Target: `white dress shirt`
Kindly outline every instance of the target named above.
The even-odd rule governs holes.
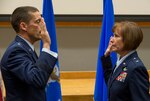
[[[130,55],[136,51],[134,50],[130,52],[124,56],[120,59],[120,57],[119,55],[116,63],[116,66],[113,72],[115,72],[115,71],[124,60]]]

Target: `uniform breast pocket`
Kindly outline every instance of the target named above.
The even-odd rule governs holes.
[[[125,82],[126,76],[127,78],[127,73],[125,72],[121,72],[123,73],[119,73],[121,74],[115,79],[116,81]]]
[[[120,92],[124,91],[126,88],[126,83],[124,82],[115,80],[112,84],[111,89],[111,90],[115,92],[115,91]]]

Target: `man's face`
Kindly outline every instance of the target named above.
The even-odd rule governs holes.
[[[41,39],[41,29],[42,23],[41,22],[42,18],[40,13],[38,12],[33,12],[35,13],[31,13],[32,18],[28,24],[27,25],[26,31],[28,35],[28,36],[32,41],[36,41]]]

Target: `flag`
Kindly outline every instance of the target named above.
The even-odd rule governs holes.
[[[1,72],[0,70],[0,101],[4,101],[3,98],[3,82]]]
[[[0,101],[3,101],[3,97],[2,90],[2,86],[0,84]]]
[[[51,41],[50,50],[54,52],[58,53],[57,46],[57,40],[56,35],[55,22],[53,8],[52,0],[43,0],[43,14],[42,14],[46,24],[47,29],[50,35]],[[62,101],[61,93],[61,89],[59,81],[55,80],[51,78],[50,79],[48,82],[46,89],[46,93],[47,101]],[[60,73],[59,70],[60,70],[59,66],[59,62],[57,61],[56,65],[55,65],[53,73],[50,75],[55,74],[58,78],[60,77]],[[42,44],[41,42],[41,46],[42,48]]]
[[[0,89],[0,101],[3,101],[1,88]]]
[[[95,86],[94,97],[94,101],[105,101],[109,100],[107,98],[107,88],[104,80],[103,69],[102,70],[101,56],[103,56],[106,49],[108,45],[110,37],[113,35],[112,28],[114,24],[114,16],[113,5],[112,0],[103,0],[103,17],[102,26],[101,35],[98,54],[97,64],[96,77]],[[117,57],[115,53],[113,53],[111,54],[113,65],[116,63]]]

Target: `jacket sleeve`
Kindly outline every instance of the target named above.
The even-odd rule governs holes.
[[[135,69],[134,69],[129,79],[129,88],[131,93],[132,101],[150,101],[149,87],[150,83],[149,85],[149,79],[148,75],[147,70],[142,68],[143,67],[139,67]]]
[[[101,60],[103,69],[106,85],[108,82],[108,80],[111,74],[112,70],[112,64],[110,56],[107,57],[103,56],[102,55]]]
[[[8,60],[6,64],[7,64],[7,68],[10,72],[11,73],[21,80],[22,81],[30,85],[32,85],[38,87],[45,87],[47,83],[49,77],[52,72],[54,67],[57,60],[56,58],[45,52],[41,52],[40,56],[39,57],[36,61],[36,62],[33,61],[31,57],[25,50],[19,48],[17,49],[14,50],[16,51],[12,51],[8,58]]]

